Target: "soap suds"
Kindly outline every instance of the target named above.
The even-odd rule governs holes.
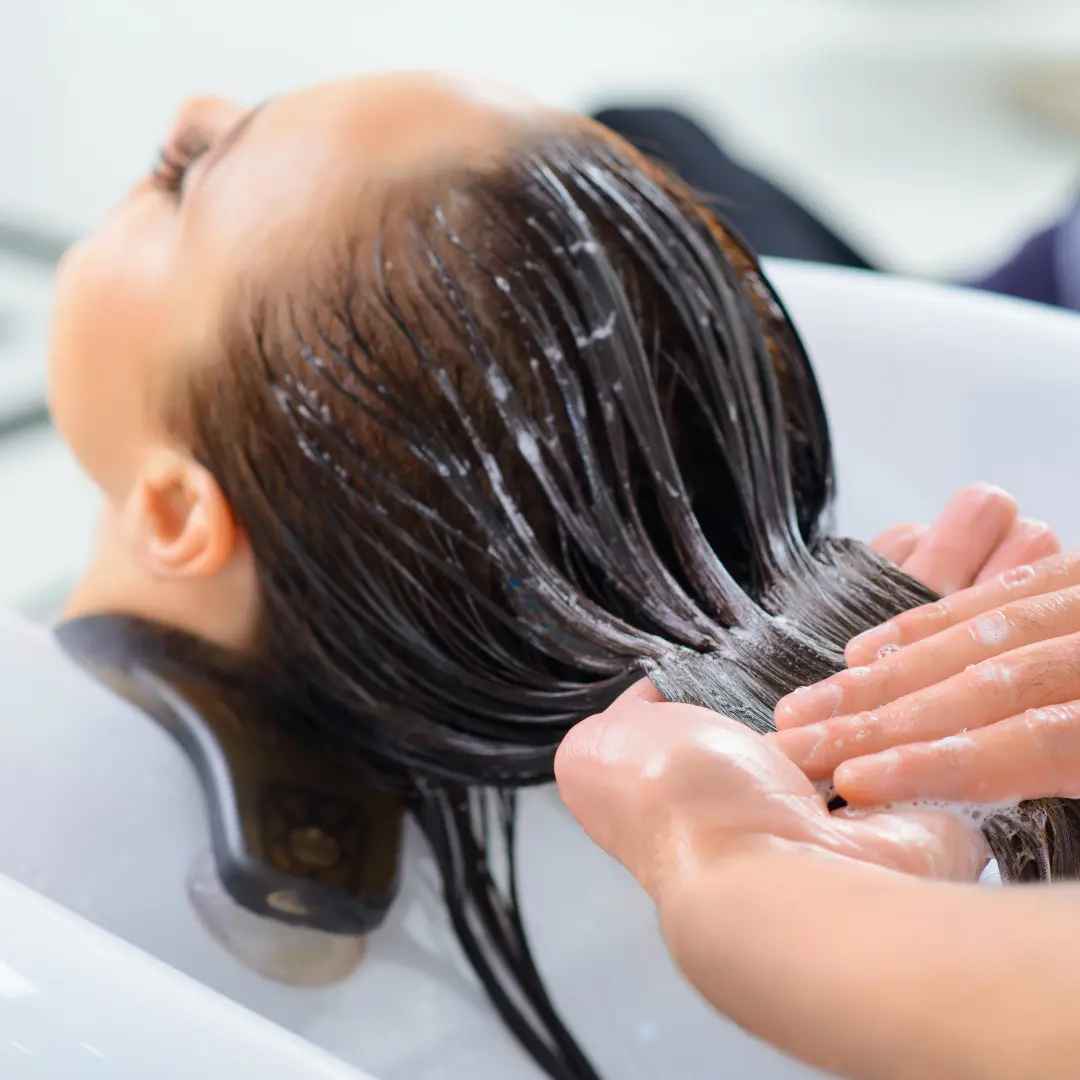
[[[1020,800],[1013,800],[997,803],[976,803],[923,798],[913,800],[893,802],[869,808],[867,812],[910,813],[938,812],[948,814],[969,825],[980,828],[988,817],[1014,810]]]
[[[989,646],[999,646],[1006,640],[1011,625],[1002,611],[994,611],[981,616],[973,620],[970,626],[970,632],[975,641],[981,644]]]

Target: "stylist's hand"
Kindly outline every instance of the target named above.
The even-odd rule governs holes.
[[[777,705],[777,723],[786,729],[768,739],[813,777],[834,776],[838,792],[856,806],[922,797],[987,802],[1054,796],[1080,797],[1080,552],[1070,552],[1010,571],[939,602],[903,614],[851,642],[847,648],[848,669],[804,693],[794,694]]]
[[[597,843],[625,865],[662,908],[665,896],[729,855],[746,853],[749,847],[779,845],[872,863],[913,874],[974,881],[987,858],[983,837],[951,816],[933,813],[873,814],[859,818],[829,814],[823,801],[802,772],[758,734],[721,715],[694,706],[666,703],[647,680],[626,691],[608,710],[579,724],[569,733],[556,758],[556,775],[565,804]]]
[[[947,595],[994,577],[1005,570],[1041,559],[1060,551],[1060,545],[1052,531],[1043,523],[1019,517],[1015,500],[1001,489],[984,484],[976,484],[962,490],[952,498],[939,518],[930,526],[908,523],[893,527],[870,542],[871,548],[938,593]]]

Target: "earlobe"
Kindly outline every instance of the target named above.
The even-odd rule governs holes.
[[[238,530],[231,510],[216,480],[206,469],[191,460],[173,459],[159,462],[141,477],[128,509],[128,542],[137,557],[155,577],[172,579],[206,577],[218,574],[232,558],[239,540]]]

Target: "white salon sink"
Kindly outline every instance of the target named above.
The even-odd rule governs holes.
[[[328,1054],[207,990],[202,986],[11,880],[0,878],[0,1074],[7,1080],[123,1080],[190,1080],[195,1077],[259,1080],[371,1080]]]
[[[404,891],[360,968],[345,983],[323,990],[295,989],[266,981],[233,960],[204,932],[187,900],[184,877],[208,844],[201,798],[185,758],[166,734],[68,664],[41,628],[0,626],[0,819],[14,826],[0,832],[0,873],[34,889],[380,1080],[538,1080],[541,1075],[505,1032],[454,944],[435,884],[434,866],[414,831],[408,834]],[[521,842],[525,917],[554,1001],[610,1080],[653,1080],[657,1075],[702,1076],[715,1063],[739,1076],[783,1080],[811,1075],[750,1040],[707,1010],[678,978],[664,952],[650,905],[624,872],[590,843],[566,813],[552,789],[531,791],[523,799]],[[26,1046],[41,1045],[47,1032],[39,1015],[34,1032],[0,1027],[0,1033]],[[46,1080],[89,1080],[96,1075],[88,1061],[83,1071],[23,1075]],[[261,1075],[229,1072],[230,1080],[261,1080]],[[9,916],[0,887],[0,924]],[[97,1046],[92,1023],[83,1039]],[[0,933],[0,965],[7,959]]]
[[[0,873],[25,884],[380,1080],[538,1080],[539,1074],[498,1022],[450,936],[430,860],[415,834],[409,833],[404,891],[364,963],[345,983],[323,990],[294,989],[266,981],[233,960],[201,928],[185,896],[185,875],[208,843],[201,797],[185,758],[162,731],[68,666],[41,631],[30,628],[0,634],[0,838]],[[900,518],[931,517],[954,489],[976,478],[994,479],[1017,492],[1027,512],[1050,519],[1069,543],[1080,543],[1080,506],[1071,495],[1080,442],[1075,417],[1080,396],[1080,319],[1032,306],[871,276],[778,264],[772,274],[814,354],[834,422],[842,488],[841,520],[844,531],[862,536]],[[712,1015],[678,977],[665,955],[650,906],[624,872],[586,840],[549,788],[524,795],[521,836],[523,911],[554,1001],[608,1080],[727,1076],[750,1080],[805,1080],[812,1075]],[[91,1080],[90,1061],[81,1072],[21,1074],[43,1080]],[[261,1080],[261,1074],[230,1073],[230,1080]]]

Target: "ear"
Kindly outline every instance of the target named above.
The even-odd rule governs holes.
[[[166,579],[187,579],[213,576],[223,569],[237,550],[241,537],[231,510],[215,478],[202,466],[188,456],[166,449],[153,456],[141,471],[121,513],[121,527],[125,549],[154,577]]]

